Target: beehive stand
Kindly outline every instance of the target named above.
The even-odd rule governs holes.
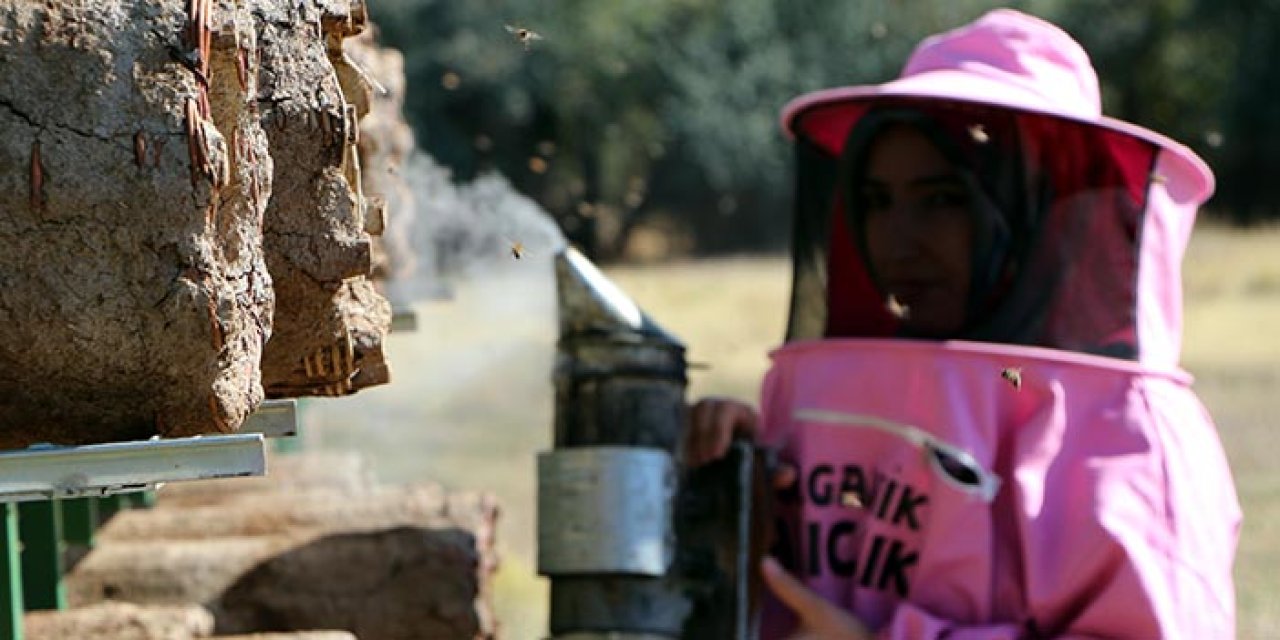
[[[219,478],[262,476],[266,474],[265,438],[290,438],[298,434],[295,400],[265,401],[236,434],[70,446],[36,445],[25,449],[0,452],[0,508],[3,512],[3,529],[0,533],[0,639],[21,640],[23,611],[66,608],[63,580],[64,553],[69,544],[92,547],[96,528],[121,509],[152,506],[155,489],[164,483]]]

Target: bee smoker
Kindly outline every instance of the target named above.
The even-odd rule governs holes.
[[[685,416],[686,363],[684,346],[641,312],[637,305],[574,249],[566,249],[555,257],[560,332],[554,376],[556,394],[554,450],[540,454],[538,462],[538,571],[550,579],[550,632],[554,639],[660,640],[664,638],[753,638],[750,568],[760,553],[748,538],[755,525],[752,491],[758,492],[759,459],[748,444],[738,442],[725,460],[688,474],[677,463]]]

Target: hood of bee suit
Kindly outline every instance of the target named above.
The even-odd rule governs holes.
[[[1213,175],[1203,161],[1186,147],[1153,131],[1102,115],[1097,77],[1083,48],[1057,26],[1013,10],[997,9],[966,26],[925,39],[914,51],[898,79],[883,84],[830,89],[800,96],[783,108],[782,125],[795,142],[797,172],[793,253],[795,268],[788,339],[832,337],[887,337],[901,334],[899,323],[890,313],[862,255],[856,221],[843,197],[851,164],[886,112],[929,123],[922,128],[952,162],[968,171],[982,198],[977,221],[979,230],[969,325],[955,338],[1055,348],[1133,360],[1157,369],[1177,368],[1182,334],[1181,262],[1198,207],[1213,193]]]

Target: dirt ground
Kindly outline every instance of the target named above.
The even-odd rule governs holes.
[[[491,268],[456,286],[454,300],[418,304],[418,331],[391,336],[385,350],[393,364],[393,383],[340,401],[305,401],[303,447],[365,451],[382,480],[390,482],[434,479],[453,487],[493,490],[503,505],[499,544],[505,554],[497,585],[496,605],[506,638],[530,638],[546,632],[546,582],[534,574],[535,453],[549,447],[551,428],[551,372],[555,334],[554,285],[549,257],[532,256],[518,262],[496,255]],[[1280,229],[1247,233],[1202,226],[1196,231],[1186,264],[1186,327],[1184,364],[1197,377],[1196,388],[1216,419],[1233,465],[1246,518],[1237,566],[1240,638],[1280,637],[1280,466],[1271,461],[1274,422],[1280,391],[1280,267]],[[690,398],[714,393],[753,398],[767,362],[765,353],[782,335],[790,269],[783,258],[728,259],[612,269],[607,272],[658,322],[687,342],[690,360],[711,366],[691,373]]]

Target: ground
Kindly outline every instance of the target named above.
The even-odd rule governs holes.
[[[457,286],[453,300],[418,304],[418,331],[392,336],[386,350],[393,364],[393,384],[341,400],[304,403],[304,447],[356,449],[369,453],[381,478],[390,481],[438,480],[452,487],[493,490],[504,504],[500,543],[505,555],[495,598],[507,638],[539,637],[545,630],[547,601],[545,581],[535,575],[534,537],[535,455],[549,447],[552,423],[551,378],[555,332],[554,286],[549,261],[506,259]],[[1280,230],[1242,232],[1202,226],[1195,232],[1186,263],[1186,330],[1183,362],[1196,377],[1195,387],[1217,421],[1234,471],[1246,518],[1237,563],[1239,638],[1280,637],[1280,579],[1280,465],[1271,460],[1280,376]],[[782,336],[790,267],[782,257],[754,257],[617,268],[607,271],[658,322],[686,341],[690,360],[710,365],[691,373],[690,398],[713,393],[752,398],[767,362],[764,352]]]

